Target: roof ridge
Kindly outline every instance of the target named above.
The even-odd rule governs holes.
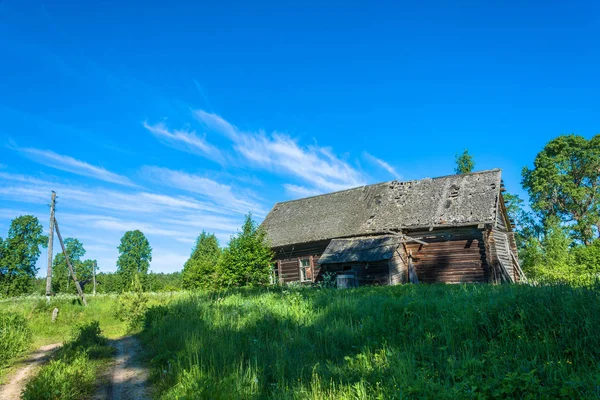
[[[274,208],[278,205],[288,203],[306,200],[308,199],[331,195],[360,189],[370,187],[387,184],[394,182],[403,183],[423,181],[429,179],[433,180],[447,178],[452,176],[465,175],[474,175],[501,171],[501,168],[495,168],[491,169],[478,171],[462,174],[451,174],[430,178],[428,177],[419,179],[407,180],[395,180],[387,181],[364,185],[336,191],[315,195],[290,200],[282,201],[275,203]]]

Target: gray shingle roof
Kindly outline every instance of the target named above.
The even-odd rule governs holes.
[[[462,226],[494,222],[501,183],[501,170],[495,169],[480,172],[403,182],[394,181],[359,187],[343,191],[286,202],[277,203],[266,217],[262,224],[273,247],[346,237],[372,235],[405,228],[424,228],[444,226]]]
[[[343,263],[352,262],[372,262],[391,259],[393,255],[394,251],[400,244],[400,239],[396,236],[380,236],[376,237],[343,239],[335,239],[330,242],[325,251],[320,257],[318,263],[323,264]]]

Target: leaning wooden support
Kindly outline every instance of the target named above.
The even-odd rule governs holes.
[[[59,229],[58,223],[56,219],[54,219],[54,223],[57,235],[68,267],[75,284],[77,291],[83,302],[84,306],[87,306],[87,302],[85,298],[84,294],[78,281],[74,270],[71,264],[62,239]]]

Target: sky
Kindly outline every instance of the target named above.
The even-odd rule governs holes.
[[[127,230],[141,229],[153,246],[153,272],[180,271],[200,231],[214,232],[224,246],[250,211],[259,223],[276,202],[395,179],[410,180],[452,174],[455,155],[467,148],[474,157],[476,171],[501,167],[507,190],[527,198],[520,185],[522,167],[529,166],[547,141],[563,133],[577,133],[588,138],[600,132],[600,1],[411,2],[265,1],[242,2],[62,1],[0,0],[0,236],[6,236],[12,218],[25,214],[37,215],[47,232],[51,190],[58,192],[56,216],[63,236],[80,238],[89,258],[97,259],[100,271],[115,271],[119,240]],[[40,276],[45,275],[45,250],[38,262]]]

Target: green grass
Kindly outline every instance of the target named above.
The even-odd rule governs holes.
[[[4,367],[14,359],[28,349],[31,343],[32,338],[32,334],[28,324],[24,317],[16,313],[3,311],[0,314],[0,368]]]
[[[101,336],[101,331],[97,321],[93,321],[75,329],[71,340],[65,343],[50,362],[42,367],[36,376],[28,382],[22,396],[23,400],[76,400],[89,398],[94,393],[96,377],[99,370],[106,366],[113,355],[115,349],[107,344],[107,340]]]
[[[243,290],[185,295],[174,302],[150,310],[141,336],[158,394],[161,398],[264,399],[469,398],[599,398],[600,392],[600,289],[562,286],[533,287],[517,285],[406,285],[391,287],[376,287],[347,290]]]
[[[119,296],[115,294],[99,294],[95,296],[87,295],[86,298],[88,303],[87,307],[82,306],[78,297],[74,295],[60,295],[52,298],[49,304],[44,296],[30,296],[18,297],[0,300],[0,309],[18,314],[25,318],[32,331],[33,341],[31,348],[37,348],[43,345],[61,342],[68,340],[74,326],[98,320],[104,336],[110,339],[121,337],[129,332],[127,323],[117,318],[115,313],[119,304]],[[179,293],[147,293],[149,300],[148,305],[162,304],[178,297]],[[55,323],[51,322],[52,312],[55,307],[59,309],[58,319]]]

